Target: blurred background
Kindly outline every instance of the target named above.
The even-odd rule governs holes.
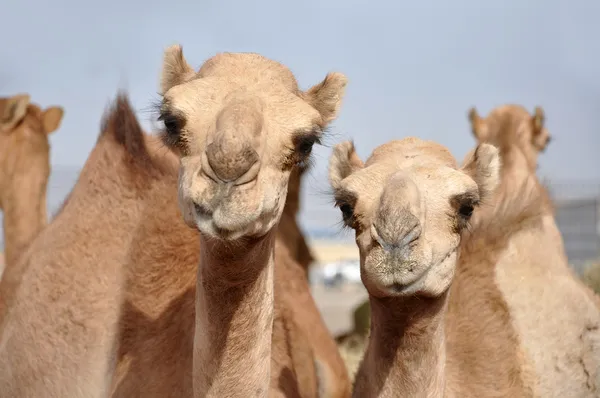
[[[365,298],[359,278],[356,248],[349,233],[340,231],[339,215],[329,198],[326,167],[332,144],[352,137],[360,154],[365,158],[375,147],[391,139],[414,135],[445,144],[460,161],[475,144],[467,119],[467,109],[475,105],[482,116],[501,103],[519,103],[532,111],[537,104],[544,108],[553,142],[541,157],[539,173],[557,201],[557,218],[571,263],[579,274],[600,255],[600,39],[600,2],[592,0],[565,1],[545,0],[486,2],[471,0],[440,1],[411,1],[307,0],[297,2],[222,0],[182,1],[128,0],[78,1],[4,0],[1,7],[0,96],[9,96],[25,91],[40,106],[61,105],[66,111],[60,130],[51,136],[53,169],[49,185],[49,206],[52,215],[70,190],[97,137],[103,110],[119,89],[126,89],[146,130],[153,131],[156,116],[150,112],[152,102],[158,99],[158,78],[164,47],[181,42],[188,61],[195,67],[218,51],[257,52],[290,66],[304,89],[322,80],[328,71],[343,71],[350,79],[342,111],[323,147],[315,148],[315,167],[304,180],[301,223],[318,261],[311,275],[320,308],[332,308],[326,319],[333,331],[347,330],[351,317],[339,308],[350,308]],[[347,296],[334,295],[345,290],[355,292]]]

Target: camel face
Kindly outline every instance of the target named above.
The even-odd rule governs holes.
[[[526,159],[529,169],[534,172],[537,167],[539,153],[544,152],[551,140],[551,136],[545,125],[545,113],[541,107],[536,107],[532,116],[524,107],[517,105],[505,105],[493,109],[486,118],[481,118],[474,107],[470,109],[469,116],[473,133],[478,142],[486,142],[501,148],[509,144],[521,151]]]
[[[439,144],[414,138],[390,142],[375,149],[370,158],[363,164],[356,154],[352,143],[346,142],[336,146],[330,162],[330,178],[337,205],[342,212],[345,224],[355,230],[357,244],[360,251],[362,280],[370,294],[376,296],[399,296],[414,295],[437,296],[447,290],[453,278],[461,232],[468,224],[471,215],[483,196],[497,184],[499,171],[498,149],[488,144],[479,145],[463,169],[458,169],[455,160],[448,150]]]
[[[324,81],[305,92],[300,91],[293,75],[285,66],[256,54],[225,53],[217,55],[205,62],[197,73],[184,60],[180,46],[173,46],[166,51],[162,79],[163,99],[160,117],[165,124],[164,142],[181,153],[179,202],[187,224],[197,228],[206,235],[226,240],[234,240],[244,236],[261,236],[267,233],[279,219],[284,207],[290,173],[294,167],[303,165],[309,158],[313,144],[319,142],[327,125],[336,117],[347,80],[339,73],[329,74]]]
[[[22,94],[7,98],[0,98],[0,207],[6,206],[4,195],[10,191],[13,196],[18,196],[19,186],[23,186],[23,182],[27,181],[28,192],[23,192],[23,196],[31,196],[31,190],[34,185],[36,190],[43,185],[44,189],[50,172],[49,155],[49,142],[48,135],[53,132],[59,127],[63,114],[62,107],[52,107],[42,110],[35,104],[31,104],[29,95]],[[46,190],[42,190],[44,195]]]

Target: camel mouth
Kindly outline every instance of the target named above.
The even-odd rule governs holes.
[[[409,281],[401,281],[399,277],[395,276],[393,277],[394,281],[390,284],[385,287],[385,290],[389,291],[392,295],[401,296],[413,295],[421,291],[424,286],[424,282],[428,274],[432,267],[428,267],[415,278]]]
[[[195,227],[201,233],[211,238],[226,241],[235,241],[241,238],[253,238],[261,236],[261,232],[258,230],[261,223],[260,217],[256,218],[251,217],[241,220],[232,221],[230,213],[219,207],[213,210],[200,203],[193,202],[192,211],[193,222],[191,226]]]
[[[456,262],[455,256],[457,250],[452,250],[445,255],[441,260],[430,263],[425,267],[422,267],[419,273],[414,277],[407,278],[406,275],[399,274],[400,270],[406,269],[406,264],[402,264],[382,281],[380,290],[392,296],[401,297],[412,296],[417,295],[425,297],[437,297],[448,289],[454,274],[454,267],[450,265]]]

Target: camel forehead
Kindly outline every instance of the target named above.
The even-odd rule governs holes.
[[[385,185],[389,183],[394,176],[407,176],[414,180],[425,194],[435,191],[441,195],[450,195],[460,192],[468,187],[472,189],[473,181],[457,169],[456,161],[447,148],[437,143],[410,137],[402,140],[393,141],[376,148],[363,169],[357,171],[346,178],[343,182],[347,189],[360,195],[375,198],[381,194]]]
[[[453,168],[457,167],[456,160],[446,147],[433,141],[427,141],[414,137],[408,137],[401,140],[394,140],[377,147],[365,163],[367,167],[374,164],[380,163],[387,168],[409,168],[418,165],[444,166]]]
[[[210,76],[215,76],[234,78],[245,81],[246,85],[250,85],[254,82],[269,81],[273,84],[282,86],[287,90],[294,93],[298,92],[298,84],[293,74],[287,67],[282,64],[255,53],[220,53],[207,60],[201,67],[197,74],[198,79]]]
[[[201,130],[205,129],[204,123],[212,124],[212,121],[227,104],[238,103],[243,103],[251,105],[242,109],[250,111],[256,116],[260,114],[266,126],[292,126],[292,128],[302,128],[311,129],[313,125],[320,125],[322,121],[319,112],[295,93],[291,92],[281,85],[274,84],[268,79],[264,80],[264,76],[249,80],[242,76],[212,76],[196,79],[172,88],[165,94],[163,104],[172,111],[182,114],[187,120],[186,126]]]
[[[489,114],[487,118],[490,119],[501,118],[505,118],[524,119],[531,118],[530,112],[521,105],[513,104],[506,104],[493,109]]]

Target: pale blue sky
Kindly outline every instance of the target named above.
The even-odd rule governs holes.
[[[550,0],[508,0],[493,3],[473,0],[373,1],[344,0],[262,1],[205,0],[201,1],[111,0],[88,2],[77,0],[7,0],[2,3],[0,70],[0,96],[24,91],[32,94],[32,99],[42,105],[60,104],[67,110],[61,129],[52,136],[52,164],[81,166],[96,141],[101,113],[120,87],[127,89],[144,125],[149,129],[151,114],[144,111],[157,96],[159,72],[163,49],[171,43],[182,43],[189,62],[196,66],[218,51],[254,51],[289,65],[304,89],[320,81],[329,70],[345,72],[350,81],[341,114],[333,129],[336,134],[327,144],[354,137],[360,154],[366,156],[375,146],[391,139],[414,135],[446,144],[459,159],[474,145],[466,118],[467,109],[474,104],[483,115],[494,106],[508,102],[520,103],[532,110],[535,105],[542,105],[546,111],[548,127],[555,139],[541,159],[540,175],[556,180],[600,181],[600,129],[600,2],[593,0],[568,1]],[[316,149],[317,163],[308,184],[313,191],[326,187],[324,175],[330,148]],[[318,205],[328,203],[319,198]]]

